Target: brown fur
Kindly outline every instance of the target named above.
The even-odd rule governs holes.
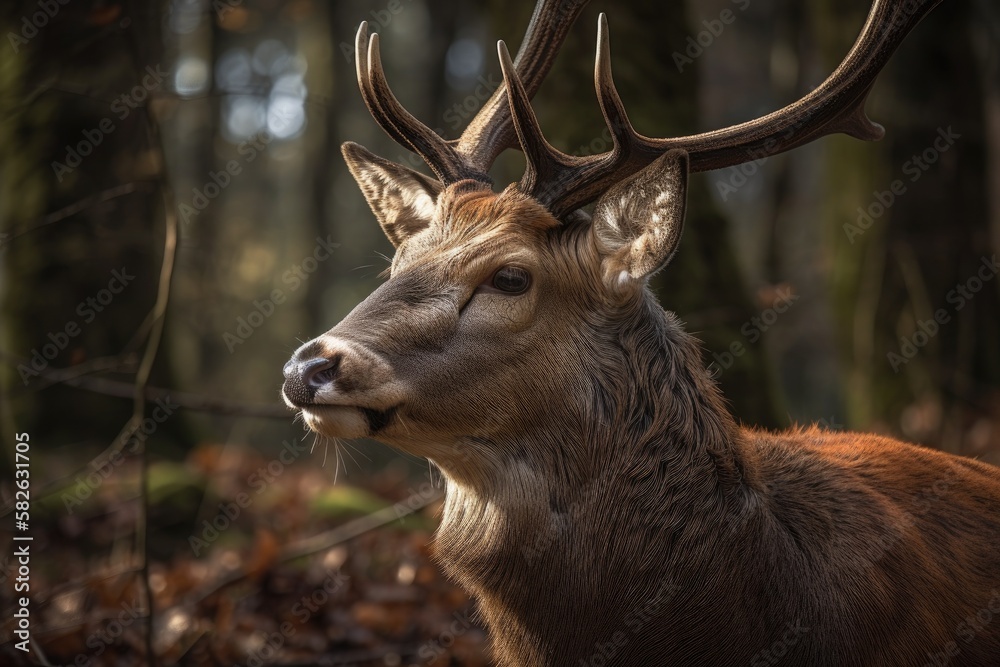
[[[1000,664],[1000,469],[882,437],[807,428],[777,434],[740,428],[730,416],[692,338],[656,302],[645,283],[675,249],[684,207],[653,216],[664,189],[683,199],[683,181],[669,179],[685,162],[660,165],[604,195],[595,218],[561,225],[532,199],[511,189],[497,195],[472,182],[439,188],[353,148],[344,151],[374,210],[397,247],[389,280],[331,331],[300,349],[286,370],[286,398],[316,431],[334,437],[370,436],[435,462],[447,481],[447,498],[435,549],[444,568],[476,597],[493,638],[495,657],[502,666],[567,665],[955,665],[985,667]],[[499,294],[489,288],[492,273],[506,264],[529,269],[534,284],[522,295]],[[319,381],[304,370],[317,359],[337,362]],[[412,205],[424,192],[435,209]],[[614,220],[615,211],[628,209],[629,224]]]

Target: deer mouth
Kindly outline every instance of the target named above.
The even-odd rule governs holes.
[[[386,428],[394,419],[398,406],[392,406],[386,409],[381,409],[351,405],[313,404],[299,407],[307,426],[312,430],[322,435],[340,438],[374,437]]]

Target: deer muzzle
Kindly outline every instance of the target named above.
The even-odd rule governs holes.
[[[402,395],[390,364],[381,356],[359,343],[327,334],[301,346],[283,368],[285,379],[281,394],[289,407],[301,411],[308,426],[318,433],[332,437],[352,438],[375,435],[391,422]]]

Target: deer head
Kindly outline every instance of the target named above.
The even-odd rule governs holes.
[[[284,399],[302,412],[307,425],[322,435],[347,438],[372,436],[416,455],[427,456],[449,473],[467,477],[505,469],[512,458],[541,455],[525,443],[543,433],[592,419],[595,383],[621,375],[621,355],[614,352],[622,325],[656,307],[646,287],[649,277],[668,263],[681,237],[688,173],[733,165],[788,150],[836,131],[864,139],[879,138],[883,129],[864,116],[864,101],[880,69],[906,32],[939,0],[925,3],[912,12],[907,4],[877,0],[855,46],[834,73],[808,96],[768,116],[721,130],[680,138],[652,139],[635,132],[612,80],[607,21],[599,17],[595,81],[599,103],[615,143],[609,152],[586,157],[569,156],[551,147],[542,135],[529,101],[547,72],[562,41],[585,0],[542,0],[537,6],[514,66],[502,41],[498,46],[504,81],[459,139],[447,142],[409,114],[391,94],[380,63],[378,38],[362,24],[356,39],[358,81],[365,101],[377,123],[402,145],[420,154],[437,179],[375,156],[353,142],[343,145],[344,158],[395,251],[388,280],[332,330],[302,346],[285,367]],[[528,165],[520,182],[495,193],[487,172],[498,155],[509,147],[521,149]],[[596,200],[592,217],[580,209]]]

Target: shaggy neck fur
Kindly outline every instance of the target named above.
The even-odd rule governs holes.
[[[705,531],[688,531],[685,521],[691,514],[743,526],[747,519],[730,520],[752,506],[752,463],[741,445],[740,432],[724,407],[718,389],[701,366],[697,345],[646,291],[617,317],[615,324],[595,323],[594,331],[606,332],[596,343],[591,331],[578,340],[583,358],[598,360],[572,398],[572,409],[551,412],[565,414],[564,421],[539,426],[518,443],[496,443],[505,450],[524,453],[495,477],[449,476],[444,517],[435,549],[446,570],[477,596],[496,641],[495,654],[502,664],[548,664],[576,656],[585,659],[594,646],[602,620],[617,614],[638,624],[668,613],[688,569],[702,565],[691,562],[692,554],[713,551],[689,541],[706,539]]]

